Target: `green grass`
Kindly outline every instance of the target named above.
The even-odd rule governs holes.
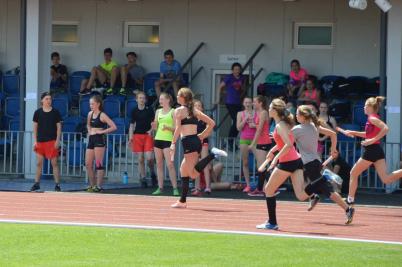
[[[334,241],[287,238],[276,238],[265,236],[253,236],[222,234],[188,233],[182,232],[120,229],[87,227],[12,224],[4,224],[0,225],[0,266],[111,266],[115,267],[126,266],[297,266],[381,266],[401,266],[402,260],[402,246],[340,241]]]

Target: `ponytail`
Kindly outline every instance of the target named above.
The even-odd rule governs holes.
[[[385,97],[381,96],[377,96],[375,97],[371,97],[366,100],[366,104],[371,107],[373,108],[374,112],[376,112],[377,113],[385,100]]]

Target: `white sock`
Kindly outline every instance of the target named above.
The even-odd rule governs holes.
[[[353,203],[354,201],[354,197],[348,196],[347,200],[349,203]]]

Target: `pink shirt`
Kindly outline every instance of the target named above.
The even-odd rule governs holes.
[[[302,68],[300,68],[298,72],[299,73],[293,72],[295,71],[290,71],[290,79],[291,84],[295,86],[299,86],[303,83],[308,79],[308,74],[306,70]]]
[[[270,127],[268,120],[267,119],[264,123],[263,128],[257,141],[257,144],[261,145],[270,144],[272,143],[271,139],[269,135],[269,131]],[[257,116],[256,121],[256,126],[258,129],[258,126],[260,122],[259,116]]]
[[[257,113],[256,115],[255,111],[253,117],[251,120],[249,118],[247,121],[244,125],[241,131],[240,135],[240,139],[247,140],[251,140],[254,138],[256,130],[256,128],[251,128],[248,123],[252,123],[256,124]],[[241,114],[243,120],[244,120],[246,115],[245,111],[244,110]]]
[[[372,114],[368,116],[368,119],[365,126],[366,138],[366,139],[370,139],[376,137],[381,130],[382,129],[378,127],[371,123],[369,119],[373,117],[378,119],[381,117],[377,114]],[[378,140],[378,141],[373,144],[380,144],[380,140]]]
[[[318,106],[320,103],[320,101],[318,97],[318,93],[317,89],[314,88],[311,93],[307,90],[304,91],[304,97],[310,99],[312,101],[316,102]]]
[[[293,145],[292,147],[285,155],[282,155],[279,159],[279,163],[292,161],[301,158],[299,153],[296,150],[295,146]],[[275,129],[273,133],[273,137],[279,150],[277,151],[280,151],[285,145],[281,137],[277,131],[277,130],[276,126]],[[292,144],[294,144],[294,137],[292,131],[290,131],[289,134],[289,138],[292,143]]]

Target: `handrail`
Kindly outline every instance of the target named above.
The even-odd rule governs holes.
[[[169,82],[166,88],[170,88],[176,80],[183,72],[185,68],[189,65],[194,57],[205,44],[204,42],[201,42],[189,57],[181,67],[178,73],[174,75],[173,79]]]
[[[247,67],[249,67],[254,59],[259,53],[265,45],[264,43],[261,43],[254,52],[243,67],[241,71],[242,74],[246,68],[247,70]]]

